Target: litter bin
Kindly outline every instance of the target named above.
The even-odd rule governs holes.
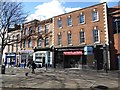
[[[1,68],[1,74],[5,74],[5,65],[2,65]]]

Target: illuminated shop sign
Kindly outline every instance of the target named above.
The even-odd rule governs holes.
[[[69,52],[64,52],[64,55],[82,55],[82,51],[71,51]]]

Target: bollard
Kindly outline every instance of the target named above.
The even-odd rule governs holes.
[[[1,74],[5,74],[5,66],[4,63],[1,67]]]
[[[26,71],[25,76],[28,76],[28,72],[27,73]]]

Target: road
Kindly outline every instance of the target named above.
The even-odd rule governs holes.
[[[33,74],[32,74],[30,69],[26,68],[25,69],[21,68],[17,68],[11,67],[6,69],[6,73],[1,75],[1,86],[2,90],[28,90],[32,89],[33,90],[46,89],[50,90],[56,89],[69,89],[73,90],[85,89],[100,88],[105,89],[103,88],[111,89],[115,89],[117,90],[119,85],[119,72],[117,71],[110,71],[107,73],[106,73],[103,71],[89,70],[71,69],[48,69],[46,72],[45,68],[38,68],[34,71],[37,73]],[[26,72],[28,72],[28,76],[25,75]],[[15,89],[13,89],[13,88],[17,88]],[[7,89],[10,88],[11,88],[11,89]],[[16,89],[18,88],[20,89]]]

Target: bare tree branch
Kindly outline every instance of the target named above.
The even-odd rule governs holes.
[[[23,23],[26,19],[27,15],[28,16],[26,12],[25,14],[22,6],[22,3],[20,2],[9,2],[6,0],[0,0],[0,38],[2,42],[1,43],[2,51],[1,51],[3,55],[3,51],[5,47],[5,46],[11,43],[17,43],[18,41],[17,39],[13,40],[8,41],[10,40],[9,39],[8,32],[10,32],[10,28],[14,28],[12,27],[16,24],[20,24],[19,25]],[[1,60],[3,59],[0,59],[0,63],[1,65]]]

